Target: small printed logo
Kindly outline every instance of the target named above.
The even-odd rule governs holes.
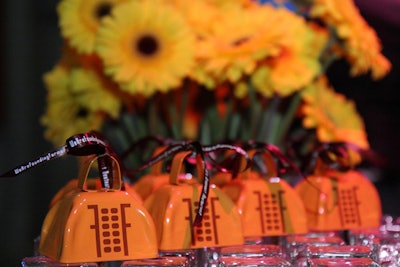
[[[103,255],[113,253],[122,253],[125,257],[129,255],[128,251],[127,228],[131,227],[131,224],[126,222],[126,209],[130,207],[129,202],[124,204],[120,204],[119,207],[114,207],[110,208],[100,207],[97,205],[88,205],[88,209],[93,210],[94,220],[94,224],[90,225],[90,229],[94,230],[96,241],[96,245],[97,257],[101,258]]]

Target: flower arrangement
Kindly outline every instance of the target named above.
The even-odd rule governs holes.
[[[199,140],[202,144],[210,144],[230,140],[255,140],[276,145],[285,150],[294,141],[303,143],[302,152],[311,142],[347,142],[368,150],[369,145],[363,122],[353,101],[336,92],[327,79],[326,71],[332,62],[339,59],[346,59],[350,67],[350,76],[370,74],[373,79],[383,78],[390,70],[391,64],[382,54],[379,40],[375,32],[362,17],[352,0],[283,0],[265,1],[237,0],[60,0],[57,9],[61,34],[64,40],[61,58],[50,71],[44,75],[44,82],[48,91],[46,111],[40,121],[45,128],[45,137],[55,145],[63,144],[66,138],[76,133],[92,130],[101,131],[113,141],[116,148],[122,150],[141,138],[152,135],[166,138]]]

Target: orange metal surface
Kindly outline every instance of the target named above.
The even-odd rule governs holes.
[[[251,172],[245,176],[249,178],[243,179],[240,175],[223,187],[223,191],[233,200],[241,216],[243,227],[244,237],[269,236],[306,233],[308,231],[305,210],[301,199],[295,190],[284,180],[277,177],[263,179],[256,172]]]
[[[214,185],[210,187],[206,208],[204,212],[202,221],[200,225],[194,226],[193,224],[199,203],[198,202],[201,192],[202,186],[196,178],[189,179],[185,178],[187,174],[181,172],[183,159],[191,152],[180,152],[174,157],[170,176],[169,184],[162,186],[147,198],[144,203],[145,206],[154,219],[158,240],[159,250],[178,250],[195,248],[224,246],[244,244],[240,217],[232,201],[219,189]],[[198,167],[198,173],[203,172]]]
[[[115,188],[109,189],[103,189],[85,190],[88,171],[80,175],[78,181],[78,189],[66,189],[67,193],[62,196],[50,209],[43,223],[39,248],[39,252],[44,255],[63,263],[90,262],[98,262],[157,257],[158,251],[154,224],[149,214],[141,203],[133,198],[128,192],[119,190],[120,182],[114,180]],[[118,167],[116,178],[121,179]],[[94,160],[83,169],[88,170]],[[72,182],[67,187],[71,186]]]
[[[342,230],[369,227],[378,227],[382,215],[381,204],[379,194],[375,187],[362,173],[355,170],[351,170],[346,172],[331,171],[327,171],[322,174],[313,175],[300,182],[295,188],[303,200],[307,215],[308,226],[310,230]]]

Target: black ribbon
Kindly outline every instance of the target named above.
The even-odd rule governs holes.
[[[229,144],[222,143],[213,145],[203,146],[203,150],[207,156],[207,158],[212,164],[215,169],[221,172],[231,172],[233,177],[236,177],[238,173],[242,172],[251,166],[251,161],[246,151],[242,148],[238,146]],[[228,156],[223,158],[225,159],[221,162],[217,162],[214,156],[214,152],[221,150],[225,151],[228,150],[235,152],[233,154]],[[242,166],[243,160],[245,160],[245,164],[246,165]]]
[[[2,174],[0,178],[5,178],[14,177],[32,168],[61,157],[67,155],[80,156],[99,155],[107,153],[113,156],[116,156],[114,151],[105,139],[100,133],[93,131],[81,133],[71,136],[66,140],[66,144],[42,155],[32,160],[25,162]],[[108,157],[100,157],[98,161],[100,177],[102,177],[102,184],[104,188],[109,188],[109,181],[113,181],[112,163]]]
[[[101,134],[94,131],[78,134],[77,134],[68,138],[66,141],[66,153],[70,155],[81,156],[86,156],[95,154],[99,155],[103,154],[107,152],[113,154],[114,154],[109,144]]]
[[[190,142],[184,141],[168,145],[163,151],[147,160],[142,166],[134,170],[129,171],[126,175],[131,176],[135,173],[139,172],[167,158],[172,155],[174,155],[179,152],[186,151],[191,151],[200,158],[203,170],[203,182],[202,189],[199,200],[199,205],[193,225],[198,225],[201,223],[203,216],[206,203],[208,198],[209,188],[209,183],[210,177],[207,168],[204,154],[203,149],[200,143],[196,141]]]
[[[119,158],[121,159],[121,168],[124,176],[133,182],[135,181],[137,177],[135,179],[134,175],[148,168],[158,162],[174,154],[178,151],[181,151],[182,148],[190,142],[186,141],[174,141],[171,139],[164,139],[160,137],[152,136],[147,136],[140,139],[131,145],[129,148],[122,152]],[[125,166],[125,161],[128,157],[133,151],[140,150],[136,152],[139,153],[142,158],[144,158],[145,151],[149,149],[151,143],[155,143],[157,145],[166,147],[162,152],[146,161],[137,168],[133,170],[129,170],[129,167]]]
[[[189,142],[181,142],[183,143],[175,144],[171,144],[169,145],[161,152],[147,160],[139,167],[133,170],[125,170],[125,175],[131,178],[134,174],[144,170],[161,161],[167,158],[172,155],[176,154],[178,152],[187,150]]]
[[[146,150],[146,149],[149,145],[149,144],[154,142],[157,145],[164,145],[168,143],[168,141],[163,139],[163,138],[156,136],[147,136],[138,140],[129,146],[129,148],[122,152],[120,156],[121,160],[125,160],[128,156],[130,154],[137,149],[139,149],[140,152]]]
[[[301,171],[296,165],[287,155],[283,154],[281,150],[275,145],[251,140],[246,144],[246,149],[254,149],[260,153],[264,153],[266,151],[270,152],[273,157],[278,160],[279,165],[278,166],[278,172],[279,176],[283,176],[288,170],[292,170],[296,173],[302,178],[304,178],[304,174]]]
[[[6,172],[1,175],[0,176],[1,178],[5,178],[14,177],[32,168],[49,161],[60,157],[65,155],[66,153],[66,146],[63,146],[58,148],[40,156],[32,160],[23,163]]]
[[[147,160],[142,166],[134,170],[131,170],[126,173],[127,176],[131,176],[136,173],[141,171],[179,152],[186,151],[193,151],[193,154],[188,157],[196,156],[197,160],[201,161],[203,172],[203,180],[201,193],[199,199],[199,205],[193,224],[195,226],[200,224],[202,220],[203,216],[209,193],[210,183],[210,176],[209,171],[207,167],[206,159],[208,159],[212,162],[213,166],[222,171],[232,171],[232,169],[227,168],[227,166],[216,162],[210,157],[205,157],[218,150],[227,149],[232,150],[238,154],[244,156],[246,160],[246,164],[245,168],[249,167],[249,161],[247,153],[243,149],[239,147],[227,144],[220,144],[207,146],[203,146],[197,141],[181,141],[177,142],[174,142],[168,145],[163,151]]]
[[[309,162],[308,167],[307,173],[312,173],[315,169],[318,158],[329,168],[333,170],[344,171],[348,171],[353,167],[350,161],[349,150],[353,150],[360,153],[361,157],[365,153],[363,149],[356,145],[350,143],[344,142],[333,142],[329,143],[328,142],[324,143],[320,143],[317,147],[312,154]],[[333,154],[336,157],[332,157]]]
[[[210,176],[206,164],[205,159],[205,155],[220,150],[232,150],[235,152],[232,157],[227,159],[224,163],[229,162],[229,165],[218,163],[210,157],[208,157],[213,163],[214,167],[215,167],[220,171],[227,172],[231,172],[235,177],[238,172],[244,171],[246,169],[250,166],[250,160],[247,153],[240,147],[228,144],[219,144],[201,147],[200,143],[196,142],[193,145],[196,152],[200,154],[204,171],[203,178],[203,184],[202,191],[199,202],[199,208],[194,221],[194,225],[200,225],[208,196],[209,190]],[[238,159],[237,155],[240,155],[244,157],[246,161],[245,167],[241,170],[238,168],[241,166],[242,158]]]
[[[209,191],[210,177],[206,164],[204,152],[202,147],[200,143],[198,142],[192,142],[191,145],[193,148],[195,152],[200,158],[202,166],[203,172],[203,182],[202,189],[199,201],[199,205],[193,225],[195,226],[199,226],[201,224],[204,212],[207,202]]]

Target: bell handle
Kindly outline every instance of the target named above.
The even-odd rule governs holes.
[[[182,173],[184,165],[184,161],[188,156],[192,154],[192,151],[188,150],[189,151],[183,151],[179,152],[175,155],[174,155],[171,166],[170,177],[170,184],[175,184],[175,185],[179,184],[179,175]],[[196,163],[198,182],[202,182],[203,173],[204,171],[202,163],[197,154],[196,156]]]
[[[118,160],[113,156],[109,154],[105,153],[105,154],[90,156],[84,161],[81,163],[78,174],[78,188],[84,191],[98,191],[96,190],[91,190],[87,188],[86,183],[89,176],[90,171],[94,166],[95,163],[97,163],[99,168],[99,173],[100,177],[107,186],[104,189],[115,191],[121,190],[122,180],[120,166]]]

